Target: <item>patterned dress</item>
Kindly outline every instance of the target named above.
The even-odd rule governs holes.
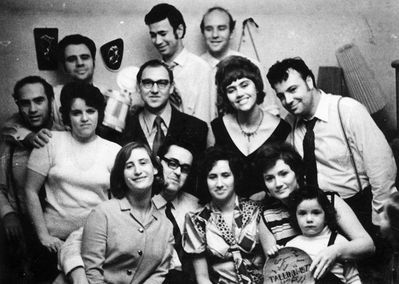
[[[237,198],[233,214],[233,222],[231,230],[227,225],[220,211],[210,203],[198,211],[189,213],[186,216],[185,228],[183,236],[183,247],[186,252],[190,254],[201,254],[205,253],[209,267],[209,271],[211,282],[221,284],[240,283],[263,283],[262,270],[265,261],[259,239],[258,231],[257,227],[260,220],[261,208],[260,204],[251,200]]]

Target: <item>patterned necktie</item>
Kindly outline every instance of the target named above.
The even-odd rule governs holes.
[[[155,137],[153,143],[153,153],[156,154],[163,143],[165,139],[165,136],[161,127],[163,120],[160,116],[157,116],[154,122],[154,126],[156,127],[156,132]]]
[[[315,153],[315,137],[313,129],[318,118],[314,118],[308,121],[304,121],[306,128],[306,132],[303,141],[303,145],[304,159],[305,167],[306,181],[308,185],[312,185],[318,187],[317,173],[317,169]]]
[[[182,100],[180,92],[175,85],[174,91],[172,93],[169,98],[169,100],[173,106],[175,106],[176,109],[183,111],[182,107],[181,109],[182,104]],[[178,63],[173,61],[167,64],[169,68],[169,69],[173,71],[175,68],[175,67],[179,65]],[[175,73],[174,74],[175,76]]]
[[[175,241],[175,243],[174,247],[181,261],[182,254],[183,252],[182,245],[182,236],[179,228],[175,218],[172,213],[171,208],[172,210],[173,205],[171,202],[167,202],[165,212],[166,217],[170,220],[173,226],[173,233]]]

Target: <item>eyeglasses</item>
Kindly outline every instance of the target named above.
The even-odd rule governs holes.
[[[189,174],[191,170],[191,166],[187,164],[180,164],[180,162],[176,159],[172,159],[174,158],[169,159],[165,157],[163,157],[162,160],[164,160],[167,164],[167,165],[170,169],[175,170],[179,167],[180,167],[182,173],[187,174]]]
[[[141,82],[142,86],[147,89],[152,89],[154,85],[155,83],[159,89],[166,89],[170,83],[169,80],[160,80],[154,81],[150,79],[142,79]]]

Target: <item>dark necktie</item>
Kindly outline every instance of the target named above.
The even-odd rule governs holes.
[[[156,127],[156,132],[155,137],[153,143],[153,153],[156,154],[163,143],[165,138],[161,125],[162,125],[163,119],[159,116],[157,116],[154,122],[154,126]]]
[[[303,141],[304,162],[305,166],[305,171],[306,181],[308,185],[318,186],[317,175],[317,170],[315,152],[315,138],[313,129],[318,118],[314,118],[308,121],[304,121],[306,128],[306,132]]]
[[[173,206],[174,205],[170,202],[167,202],[165,212],[166,217],[170,220],[173,226],[173,233],[175,241],[175,243],[174,247],[181,260],[182,252],[183,254],[182,243],[182,236],[179,228],[175,218],[171,210]]]

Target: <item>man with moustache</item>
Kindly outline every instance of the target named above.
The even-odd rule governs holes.
[[[79,34],[73,34],[64,37],[58,44],[57,55],[58,53],[58,60],[62,67],[64,72],[70,81],[82,81],[93,84],[93,78],[95,66],[96,47],[94,41],[87,37]],[[12,119],[10,119],[5,124],[5,130],[12,135],[18,140],[22,140],[28,145],[39,148],[43,146],[49,141],[48,138],[51,137],[51,132],[47,129],[43,128],[33,132]],[[54,99],[51,105],[53,125],[53,129],[58,130],[65,130],[59,109],[60,107],[60,95],[63,85],[58,85],[54,87]],[[105,89],[99,89],[104,93]]]
[[[27,213],[24,191],[26,168],[30,152],[32,148],[18,140],[6,130],[4,133],[2,130],[2,139],[0,145],[0,218],[1,222],[0,249],[2,257],[5,257],[9,269],[6,273],[11,277],[16,277],[7,280],[0,275],[0,282],[9,283],[16,281],[21,281],[23,273],[31,272],[31,259],[36,249],[40,245],[32,233],[33,228],[30,223]],[[18,107],[19,113],[12,115],[12,120],[22,126],[27,131],[37,132],[42,129],[49,131],[52,128],[53,122],[51,118],[51,106],[54,96],[53,90],[52,86],[39,76],[28,76],[17,82],[14,88],[13,96]],[[3,265],[5,260],[2,260]]]
[[[208,123],[216,116],[216,99],[214,93],[211,92],[213,89],[210,67],[202,59],[190,52],[184,47],[183,40],[186,30],[186,25],[183,17],[180,11],[173,6],[165,3],[161,3],[153,7],[145,17],[145,23],[148,27],[151,40],[155,47],[161,55],[162,59],[173,71],[176,87],[182,100],[181,109],[184,113],[194,116]]]

